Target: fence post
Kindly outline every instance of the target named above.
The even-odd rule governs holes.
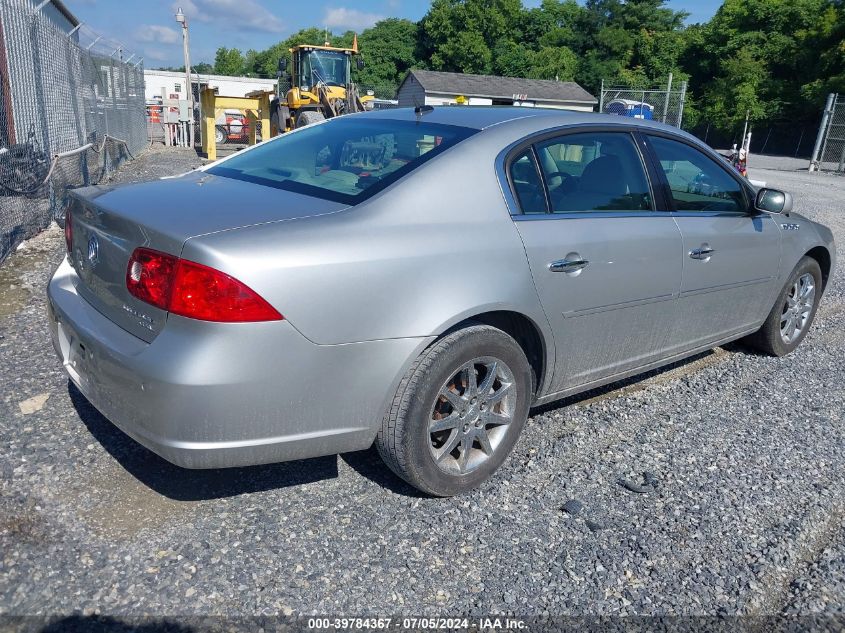
[[[677,126],[680,130],[682,126],[683,114],[688,83],[686,80],[682,82],[679,103],[679,107],[677,119]]]
[[[662,119],[662,123],[666,123],[672,86],[673,78],[673,74],[671,71],[668,76],[666,95],[664,101],[664,105]]]
[[[116,66],[113,58],[114,52],[109,58],[110,80],[112,103],[112,111],[117,113],[118,109],[117,104],[117,85],[115,75]],[[104,172],[107,176],[110,172],[108,164],[110,158],[109,153],[109,147],[106,139],[104,139],[103,146],[103,156],[106,166]],[[107,127],[107,134],[110,134],[108,126]]]
[[[599,109],[599,113],[603,113],[604,96],[605,92],[604,87],[604,79],[602,79],[601,82],[600,94]]]
[[[824,157],[820,155],[823,143],[826,139],[826,135],[827,127],[833,111],[835,93],[830,93],[828,96],[812,154],[809,168],[809,172],[817,171],[820,167],[821,159]]]

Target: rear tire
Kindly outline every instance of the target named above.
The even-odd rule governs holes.
[[[224,128],[220,127],[215,127],[215,144],[223,144],[227,142],[227,136]]]
[[[820,267],[817,261],[805,255],[799,262],[789,277],[766,320],[760,330],[746,338],[747,343],[764,353],[779,357],[790,353],[802,342],[813,322],[822,293],[822,276]]]
[[[522,349],[514,339],[500,330],[486,325],[472,325],[443,337],[421,354],[402,380],[376,440],[377,447],[384,461],[398,476],[427,494],[438,496],[451,496],[471,490],[490,477],[508,457],[527,419],[531,399],[532,376],[530,366]]]
[[[306,110],[299,113],[296,118],[296,128],[300,128],[315,123],[325,120],[325,116],[321,112],[313,110]]]

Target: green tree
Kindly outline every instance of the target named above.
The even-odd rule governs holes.
[[[393,98],[398,87],[407,72],[416,62],[415,51],[417,36],[417,25],[409,20],[390,18],[379,22],[364,31],[358,39],[360,51],[365,64],[363,69],[354,73],[355,80],[365,89],[372,89],[379,98]]]
[[[845,0],[725,0],[711,20],[701,24],[685,25],[687,14],[672,9],[666,0],[541,0],[540,6],[525,8],[519,0],[433,0],[426,15],[417,23],[394,18],[383,20],[359,34],[358,41],[366,66],[361,70],[353,69],[353,80],[382,97],[390,97],[409,69],[417,67],[449,71],[576,81],[596,95],[603,80],[642,88],[664,83],[671,72],[676,83],[688,79],[691,85],[684,111],[685,124],[694,124],[699,119],[725,131],[736,130],[747,114],[758,124],[788,121],[792,124],[814,125],[828,91],[845,92]],[[289,49],[298,44],[321,44],[327,39],[335,46],[351,46],[354,33],[331,34],[316,26],[303,29],[262,51],[219,48],[213,69],[217,73],[275,77],[279,58],[290,58]]]
[[[845,93],[845,2],[828,3],[813,25],[806,29],[798,30],[796,35],[801,63],[807,68],[808,72],[800,89],[801,96],[810,108],[820,108],[824,102],[828,93],[832,92]]]
[[[530,54],[530,68],[527,75],[529,78],[542,79],[556,79],[562,81],[573,81],[578,65],[578,59],[574,52],[566,47],[554,47],[544,46],[538,51]]]
[[[240,50],[235,48],[230,49],[223,47],[217,49],[215,57],[214,70],[215,74],[233,76],[237,76],[243,74],[244,70],[244,59]]]
[[[507,39],[518,43],[522,38],[519,28],[525,11],[520,0],[434,0],[428,12],[421,21],[418,55],[419,60],[427,60],[427,64],[431,69],[483,74],[493,72],[493,50]]]
[[[582,58],[576,78],[583,86],[597,92],[603,79],[611,83],[629,81],[632,76],[646,83],[662,82],[668,73],[680,70],[679,60],[684,50],[684,23],[687,13],[666,8],[664,0],[587,0],[583,10],[576,18],[576,37],[575,50]]]
[[[197,73],[206,74],[213,74],[214,70],[214,66],[212,64],[205,62],[200,62],[192,66],[192,71]]]
[[[814,122],[826,86],[836,85],[836,74],[842,72],[844,58],[836,53],[842,42],[842,2],[829,0],[726,0],[707,24],[689,30],[686,53],[681,59],[690,70],[692,91],[699,95],[703,117],[724,130],[737,130],[743,123],[747,111],[752,121],[804,123]]]
[[[531,71],[532,63],[531,55],[527,54],[533,52],[525,48],[524,44],[519,44],[511,40],[506,40],[498,44],[492,53],[493,65],[493,72],[501,76],[520,77],[527,77]]]

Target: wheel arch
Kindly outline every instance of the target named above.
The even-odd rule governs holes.
[[[549,376],[551,369],[548,365],[550,354],[546,338],[541,327],[532,319],[523,313],[511,310],[492,310],[469,316],[445,329],[437,338],[472,324],[485,324],[503,331],[515,339],[522,349],[526,356],[532,369],[533,393],[535,397],[543,391],[544,382]]]
[[[807,251],[804,256],[809,257],[817,261],[821,269],[822,275],[822,291],[824,291],[827,285],[832,265],[832,260],[830,252],[823,246],[817,246]]]

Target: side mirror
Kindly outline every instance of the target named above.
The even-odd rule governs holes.
[[[358,70],[362,70],[364,67],[364,61],[362,57],[358,56],[356,60],[356,66]]]
[[[760,211],[777,214],[787,214],[792,210],[793,202],[792,194],[774,189],[763,188],[758,191],[755,201],[755,208]]]
[[[278,64],[278,70],[280,73],[284,73],[287,69],[288,62],[287,58],[283,57],[279,59]]]

